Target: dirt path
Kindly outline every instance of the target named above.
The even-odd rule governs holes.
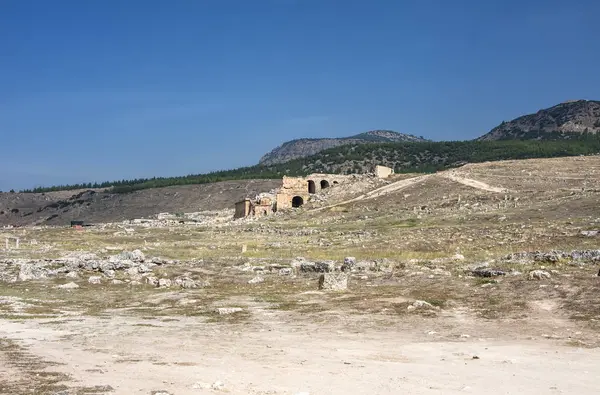
[[[110,385],[115,395],[146,394],[162,390],[174,395],[215,393],[288,395],[385,394],[590,394],[597,394],[597,378],[600,373],[600,354],[597,350],[581,349],[560,346],[550,340],[512,341],[473,337],[468,339],[442,340],[422,332],[400,331],[396,328],[351,330],[342,325],[318,327],[307,322],[293,323],[274,320],[252,326],[206,325],[193,318],[178,318],[171,321],[118,317],[100,319],[88,317],[61,324],[45,325],[31,321],[20,322],[0,321],[0,337],[11,337],[27,347],[29,352],[51,361],[64,364],[50,368],[71,375],[77,385],[99,388]],[[206,388],[218,382],[223,384],[222,390]],[[0,365],[0,372],[7,372],[4,367]]]
[[[490,186],[490,185],[480,181],[464,177],[462,177],[451,171],[447,172],[443,172],[437,173],[438,176],[443,177],[462,184],[467,186],[482,190],[495,193],[506,193],[511,191],[504,188]]]
[[[420,176],[411,178],[398,181],[371,191],[349,200],[348,200],[331,205],[314,209],[311,211],[319,211],[329,209],[335,207],[352,203],[358,201],[374,198],[394,192],[398,191],[423,182],[434,175],[424,175]]]
[[[498,193],[506,193],[511,191],[505,188],[495,187],[480,181],[460,176],[452,171],[447,171],[434,174],[419,176],[394,182],[390,184],[376,189],[351,199],[323,207],[316,208],[310,211],[316,212],[364,200],[375,198],[405,189],[412,186],[419,184],[433,177],[442,177],[467,186],[489,192]]]

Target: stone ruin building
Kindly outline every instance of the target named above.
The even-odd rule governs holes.
[[[267,194],[262,194],[253,199],[246,198],[236,203],[234,218],[256,217],[270,215],[278,210],[300,207],[308,201],[311,195],[338,184],[346,176],[329,174],[313,174],[306,177],[290,177],[284,176],[282,180],[282,186],[270,196]]]
[[[385,166],[377,165],[374,168],[374,173],[376,177],[384,179],[394,174],[394,169]]]
[[[308,201],[311,195],[336,185],[340,183],[344,177],[340,175],[326,174],[312,174],[306,177],[290,177],[284,176],[282,186],[279,190],[276,196],[276,201],[277,209],[287,209],[300,207]]]
[[[312,195],[331,187],[334,187],[350,176],[345,175],[327,174],[318,173],[303,177],[292,177],[284,176],[282,180],[282,186],[272,195],[266,194],[262,194],[253,199],[246,198],[236,203],[234,218],[240,218],[266,216],[271,214],[276,211],[300,207],[306,203]],[[373,172],[377,178],[386,178],[395,173],[393,169],[383,166],[374,166]]]
[[[234,218],[244,218],[252,216],[252,217],[265,216],[272,214],[275,210],[274,204],[272,199],[268,197],[260,197],[260,196],[255,199],[246,198],[240,201],[235,204],[235,211]]]

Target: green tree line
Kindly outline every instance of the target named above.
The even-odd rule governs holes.
[[[433,172],[467,163],[515,159],[546,158],[597,154],[600,153],[600,134],[583,133],[570,135],[565,139],[564,133],[549,134],[555,138],[547,140],[460,141],[381,143],[346,145],[323,151],[315,155],[290,161],[285,163],[266,166],[259,165],[209,173],[174,177],[158,177],[95,183],[87,183],[46,187],[38,187],[21,192],[38,193],[77,189],[105,188],[117,193],[126,193],[145,189],[181,185],[201,184],[233,180],[258,179],[277,179],[284,175],[293,176],[301,176],[315,172],[348,173],[366,171],[375,164],[381,164],[392,167],[399,173],[413,172],[420,173]],[[530,136],[539,136],[539,133],[530,133]]]

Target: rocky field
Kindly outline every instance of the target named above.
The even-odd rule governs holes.
[[[575,158],[484,163],[430,175],[403,175],[384,181],[361,175],[319,194],[300,209],[260,219],[233,220],[229,206],[143,219],[112,222],[80,230],[63,227],[35,226],[2,229],[2,238],[9,238],[9,249],[0,249],[0,394],[381,394],[597,394],[596,374],[600,373],[600,300],[598,289],[600,262],[600,156]]]

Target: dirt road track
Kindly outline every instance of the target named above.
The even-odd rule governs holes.
[[[560,346],[550,340],[512,341],[473,337],[468,339],[444,339],[435,334],[387,329],[354,331],[341,327],[274,322],[246,328],[201,324],[192,317],[170,322],[115,317],[110,319],[86,318],[66,324],[49,326],[33,322],[17,322],[1,321],[0,337],[10,337],[27,346],[29,352],[51,361],[65,364],[49,368],[70,374],[75,381],[69,384],[91,386],[111,385],[116,395],[149,394],[153,391],[165,390],[172,394],[215,394],[214,390],[198,388],[221,380],[228,394],[268,394],[277,395],[307,393],[312,395],[367,394],[597,394],[597,378],[600,373],[600,353],[596,350]],[[0,365],[0,372],[8,372],[5,366]]]
[[[314,209],[311,211],[320,211],[360,201],[378,197],[402,190],[421,183],[434,177],[442,177],[461,184],[477,189],[494,193],[506,193],[511,191],[505,188],[495,187],[481,181],[459,176],[451,170],[434,174],[419,176],[394,182],[388,185],[381,187],[369,192],[348,200],[331,205]]]

